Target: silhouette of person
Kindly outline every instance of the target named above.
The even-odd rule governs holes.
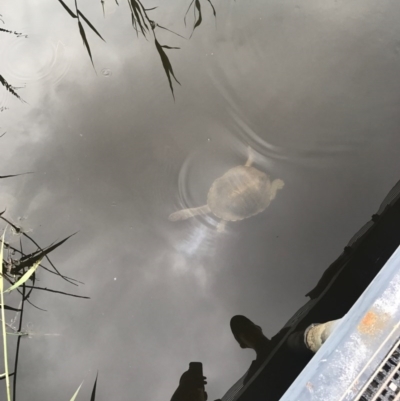
[[[178,387],[172,396],[171,401],[194,401],[199,400],[199,396],[198,391],[203,388],[207,384],[206,377],[199,375],[195,372],[189,369],[183,373],[180,379]],[[204,401],[206,401],[208,397],[206,392],[204,390]]]
[[[233,336],[243,350],[247,348],[255,350],[256,358],[251,364],[244,376],[226,393],[223,399],[232,399],[233,394],[240,390],[252,377],[256,373],[275,347],[279,344],[291,327],[286,327],[279,331],[276,335],[269,339],[263,333],[262,328],[243,315],[237,315],[231,318],[230,325]],[[298,374],[309,360],[314,354],[318,348],[310,347],[307,342],[307,335],[313,328],[318,326],[322,327],[327,325],[311,325],[305,330],[292,333],[287,339],[284,344],[285,354],[290,360],[291,366],[294,370],[294,374]],[[187,371],[182,376],[178,387],[170,401],[194,401],[193,395],[197,389],[206,384],[206,377],[202,376],[196,376]],[[282,383],[282,388],[288,384]],[[269,371],[268,375],[272,377]],[[207,394],[204,398],[207,399]]]

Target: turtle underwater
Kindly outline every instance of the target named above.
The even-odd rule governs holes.
[[[217,227],[217,232],[223,232],[225,228],[226,223],[230,221],[238,221],[255,215],[265,210],[276,196],[278,190],[284,188],[284,182],[280,179],[276,179],[271,182],[268,175],[252,166],[254,159],[254,155],[252,149],[248,146],[248,158],[245,164],[231,168],[223,175],[214,181],[209,190],[207,198],[207,204],[203,206],[180,210],[169,215],[169,221],[175,221],[184,220],[198,215],[202,215],[210,213],[221,219]]]

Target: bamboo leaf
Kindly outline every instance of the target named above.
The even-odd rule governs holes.
[[[211,0],[207,0],[212,8],[214,17],[216,17],[216,11],[214,6]]]
[[[84,382],[82,382],[74,394],[70,401],[75,401],[76,398],[78,394],[83,383]]]
[[[156,48],[160,56],[163,66],[164,69],[167,76],[172,94],[175,99],[174,94],[171,76],[172,76],[177,83],[180,84],[180,83],[175,76],[173,71],[172,66],[163,48],[155,38],[155,42]]]
[[[192,1],[189,6],[185,14],[184,19],[184,23],[186,27],[186,17],[189,11],[195,0],[192,0]]]
[[[80,21],[78,19],[78,22],[80,34],[82,38],[84,45],[85,46],[87,50],[91,61],[94,68],[94,65],[90,48],[89,43],[88,43],[84,29]]]
[[[74,13],[73,12],[62,0],[58,0],[60,3],[69,14],[71,17],[76,18],[77,18],[77,15]]]
[[[193,34],[195,29],[200,25],[202,21],[202,17],[201,8],[200,0],[195,0],[195,11],[197,8],[198,13],[198,17],[196,21],[195,22],[191,37]]]
[[[143,24],[143,16],[141,15],[141,11],[136,2],[136,0],[129,0],[129,2],[132,14],[132,17],[135,21],[137,25],[139,25],[141,31],[144,37],[145,35],[146,37],[145,33],[146,27],[148,31],[148,29],[147,24],[146,26],[145,21]]]
[[[40,264],[41,260],[40,258],[40,260],[36,262],[33,266],[31,266],[25,274],[16,282],[10,287],[6,290],[5,289],[4,293],[8,293],[17,288],[21,285],[25,283],[32,275],[36,270]]]
[[[18,94],[15,90],[16,90],[16,88],[9,84],[5,79],[5,78],[0,75],[0,82],[6,89],[8,91],[14,96],[18,98],[21,101],[25,103],[26,103]]]
[[[173,47],[165,45],[160,46],[163,48],[172,49],[181,49],[178,47]]]
[[[96,29],[90,22],[83,14],[84,13],[80,13],[82,12],[78,10],[78,13],[84,20],[95,33],[105,42],[105,41],[98,31]]]

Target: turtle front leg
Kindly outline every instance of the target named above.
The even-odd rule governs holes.
[[[283,188],[285,184],[284,183],[281,179],[276,179],[272,182],[271,186],[270,195],[270,200],[273,200],[276,196],[277,191]]]
[[[201,215],[205,214],[210,213],[210,209],[208,205],[206,205],[199,207],[195,208],[191,208],[180,210],[169,215],[168,220],[173,221],[185,220],[189,218],[193,217],[197,215]]]
[[[226,225],[227,221],[223,220],[222,220],[218,223],[217,228],[217,232],[221,232],[219,233],[225,232]]]
[[[252,165],[254,161],[254,153],[253,149],[249,146],[247,148],[248,158],[245,164],[246,167],[248,167]]]

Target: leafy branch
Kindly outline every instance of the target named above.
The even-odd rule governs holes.
[[[178,49],[180,48],[166,45],[161,45],[157,37],[156,29],[165,30],[183,38],[185,37],[159,24],[148,16],[148,12],[158,7],[146,8],[140,0],[127,0],[130,9],[132,26],[138,37],[141,33],[146,39],[150,34],[153,38],[155,46],[158,53],[164,70],[168,80],[173,97],[174,93],[173,81],[180,84],[174,73],[172,65],[164,49]],[[83,27],[80,21],[79,17],[81,17],[97,36],[104,40],[98,31],[80,11],[77,4],[77,0],[75,0],[75,12],[68,7],[63,0],[57,0],[72,18],[78,19],[79,31],[92,63],[94,67],[91,50]],[[193,30],[191,36],[193,35],[194,31],[202,22],[202,12],[200,0],[192,0],[186,13],[184,20],[186,26],[186,16],[193,5],[195,20]],[[212,9],[214,17],[216,17],[216,11],[211,0],[206,0],[210,5]],[[100,0],[102,7],[104,16],[104,1]],[[118,1],[116,0],[116,4],[119,5]]]

